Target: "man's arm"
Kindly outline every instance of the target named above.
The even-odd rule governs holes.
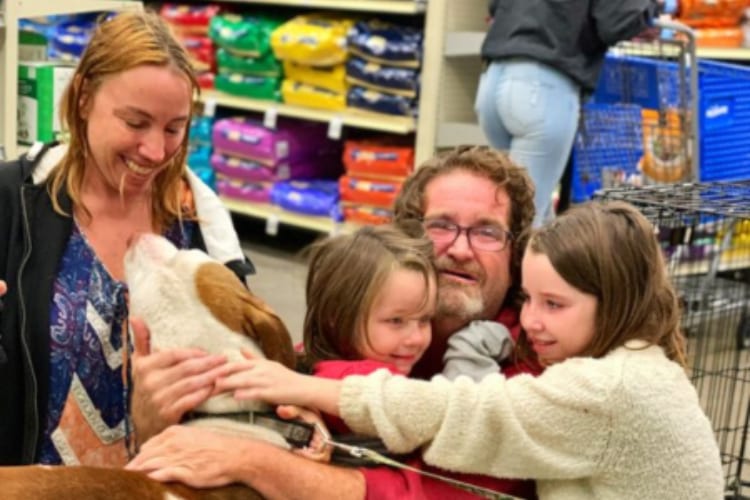
[[[366,487],[364,477],[358,469],[346,468],[312,461],[264,443],[258,443],[258,449],[253,452],[254,458],[247,462],[245,468],[239,475],[243,483],[251,485],[265,497],[271,499],[304,500],[360,500],[365,498]]]
[[[127,469],[145,472],[154,479],[165,482],[176,481],[198,488],[216,487],[239,482],[244,483],[254,488],[266,498],[296,500],[319,499],[362,500],[365,496],[365,482],[362,473],[357,470],[339,467],[314,461],[264,442],[214,432],[199,427],[172,426],[143,445],[137,457],[127,465]]]

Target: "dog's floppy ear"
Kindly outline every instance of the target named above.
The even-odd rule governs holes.
[[[255,340],[267,358],[281,363],[291,369],[295,369],[296,357],[293,348],[291,337],[285,325],[279,317],[273,312],[269,306],[256,296],[248,292],[245,298],[247,305],[244,310],[245,314],[244,330],[246,334]]]
[[[266,358],[277,361],[292,369],[295,368],[296,359],[290,334],[281,319],[260,299],[247,290],[232,271],[223,265],[211,262],[201,265],[196,274],[196,285],[200,299],[205,304],[215,317],[233,331],[246,335],[254,340]]]

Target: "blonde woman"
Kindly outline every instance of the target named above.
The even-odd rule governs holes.
[[[135,233],[163,233],[180,247],[204,247],[243,276],[249,271],[229,217],[210,190],[188,173],[185,163],[193,97],[199,88],[185,53],[156,14],[122,13],[99,23],[61,100],[61,121],[67,133],[66,144],[51,145],[0,166],[0,278],[7,288],[0,320],[0,464],[42,463],[49,464],[74,463],[119,466],[126,463],[133,427],[127,418],[130,395],[127,291],[122,260],[129,240]],[[210,369],[224,360],[187,351],[170,355]],[[184,362],[170,364],[175,376],[200,387],[191,377],[191,367]],[[154,399],[142,391],[138,401]]]

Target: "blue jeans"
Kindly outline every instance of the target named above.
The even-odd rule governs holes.
[[[527,170],[536,187],[535,202],[537,213],[533,225],[538,226],[553,215],[552,196],[567,163],[577,128],[580,109],[580,90],[578,85],[565,75],[547,65],[524,59],[494,61],[481,76],[475,106],[480,124],[491,145],[498,149],[508,150],[511,158]]]

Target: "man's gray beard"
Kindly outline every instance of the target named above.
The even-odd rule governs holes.
[[[480,289],[473,287],[469,287],[453,284],[442,284],[439,289],[438,296],[438,301],[436,313],[436,318],[455,318],[463,320],[467,322],[477,319],[481,319],[484,311],[484,301]]]

